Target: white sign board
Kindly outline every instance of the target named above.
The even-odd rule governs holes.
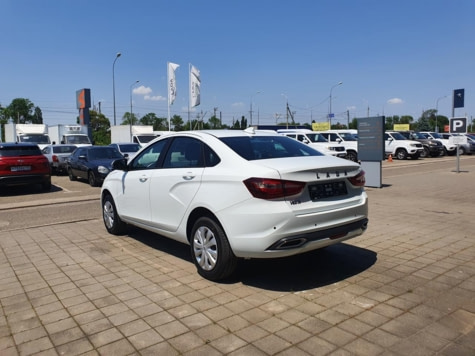
[[[455,135],[457,136],[453,136],[449,137],[449,144],[458,145],[463,145],[467,144],[467,137],[463,135]]]

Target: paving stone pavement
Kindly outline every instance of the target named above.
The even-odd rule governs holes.
[[[107,234],[101,220],[63,224],[0,233],[0,355],[334,355],[475,355],[475,161],[462,173],[438,169],[401,176],[385,162],[383,188],[367,188],[370,201],[370,226],[365,234],[346,243],[293,258],[261,261],[242,261],[236,278],[225,283],[215,283],[202,279],[190,261],[189,247],[137,229],[131,229],[128,236],[117,237]]]

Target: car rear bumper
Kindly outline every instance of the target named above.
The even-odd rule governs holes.
[[[223,225],[234,253],[237,257],[246,258],[270,258],[291,256],[331,245],[360,235],[366,230],[368,222],[368,205],[367,196],[364,192],[363,195],[351,202],[347,201],[339,206],[334,206],[327,209],[296,215],[295,212],[284,209],[273,209],[270,205],[266,208],[264,203],[261,209],[255,210],[250,206],[232,210],[218,216],[218,218]]]

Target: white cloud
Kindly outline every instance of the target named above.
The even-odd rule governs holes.
[[[394,98],[390,99],[386,102],[389,104],[402,104],[403,102],[403,100],[399,98]]]
[[[144,100],[151,101],[163,101],[167,100],[167,98],[159,95],[153,96],[148,95],[144,95]]]
[[[148,94],[152,93],[152,89],[150,87],[146,87],[142,85],[142,86],[137,87],[133,89],[132,93],[134,94],[143,95],[150,95]]]

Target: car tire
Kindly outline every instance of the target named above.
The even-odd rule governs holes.
[[[116,207],[113,199],[111,195],[109,194],[104,196],[102,204],[103,220],[105,226],[107,231],[111,234],[116,235],[122,235],[126,233],[127,229],[127,224],[122,221],[118,215]]]
[[[76,181],[77,179],[77,178],[73,173],[71,168],[68,168],[67,170],[70,182],[71,181]]]
[[[428,148],[427,147],[423,147],[423,149],[420,155],[421,158],[425,158],[430,157],[430,152]]]
[[[407,159],[407,157],[408,155],[406,150],[404,149],[398,149],[396,152],[396,158],[399,160],[403,160]]]
[[[346,158],[351,161],[356,162],[357,162],[357,153],[353,151],[347,151],[347,156]]]
[[[206,279],[214,281],[225,279],[231,276],[234,272],[236,268],[238,259],[234,254],[229,244],[228,240],[224,231],[218,222],[214,219],[210,217],[205,216],[199,218],[193,225],[190,242],[192,258],[199,274]]]
[[[91,187],[97,187],[98,185],[95,175],[93,171],[89,171],[88,174],[88,182]]]

